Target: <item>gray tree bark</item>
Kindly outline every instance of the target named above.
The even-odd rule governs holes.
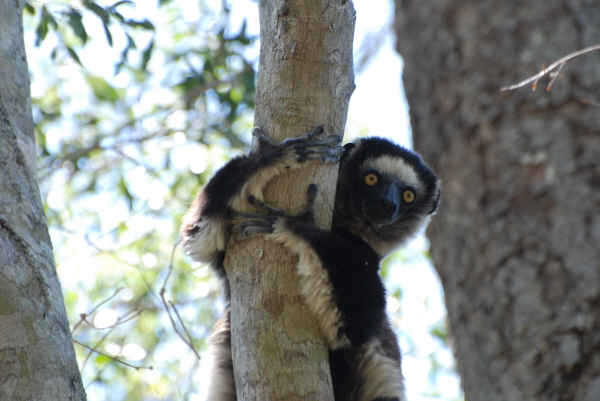
[[[434,1],[396,0],[396,26],[398,49],[404,59],[404,83],[410,108],[415,146],[443,179],[443,201],[428,233],[432,243],[432,256],[444,287],[453,342],[467,400],[479,401],[546,400],[592,401],[600,399],[600,108],[582,104],[581,99],[598,99],[600,92],[600,53],[594,53],[569,61],[550,92],[544,91],[545,81],[535,93],[528,88],[500,94],[499,88],[531,76],[548,63],[580,48],[600,43],[600,1],[534,1],[500,2],[488,0]]]
[[[333,400],[326,348],[314,320],[301,300],[295,267],[298,260],[277,244],[257,238],[240,244],[229,243],[225,265],[232,290],[232,347],[237,394],[239,400]],[[354,88],[352,49],[355,15],[352,1],[331,2],[323,0],[312,1],[260,0],[261,48],[256,101],[255,123],[276,141],[305,134],[320,125],[325,126],[327,135],[343,134],[350,96]],[[317,223],[322,227],[330,226],[337,173],[337,166],[312,166],[278,177],[265,190],[266,201],[291,212],[298,212],[307,203],[306,190],[310,183],[318,183],[320,190],[317,205]]]
[[[52,248],[44,215],[38,186],[28,70],[23,42],[22,15],[25,0],[0,0],[0,369],[0,400],[86,400],[76,360],[62,295],[55,269]]]

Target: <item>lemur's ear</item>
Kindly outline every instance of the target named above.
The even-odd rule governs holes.
[[[350,153],[356,146],[354,143],[347,143],[347,144],[343,146],[344,150],[344,155],[343,153],[342,158],[347,157]]]
[[[441,189],[438,189],[438,192],[437,197],[435,200],[429,213],[430,215],[434,213],[438,207],[441,194]]]

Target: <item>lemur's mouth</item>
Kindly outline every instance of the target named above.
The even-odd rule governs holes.
[[[380,226],[387,225],[391,224],[398,219],[399,215],[397,209],[392,211],[388,211],[379,209],[371,212],[366,212],[368,218],[373,225]]]

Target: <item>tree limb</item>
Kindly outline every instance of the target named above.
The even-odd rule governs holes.
[[[503,87],[499,90],[502,92],[516,89],[526,85],[532,82],[534,83],[532,89],[535,90],[537,82],[541,78],[558,67],[559,68],[557,72],[551,74],[551,79],[546,88],[547,92],[551,89],[552,85],[566,63],[570,60],[574,58],[593,51],[600,50],[600,44],[597,44],[566,55],[553,63],[538,73],[516,84]]]

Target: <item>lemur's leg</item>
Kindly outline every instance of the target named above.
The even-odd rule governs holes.
[[[345,323],[342,314],[337,304],[337,292],[333,286],[328,268],[323,263],[319,255],[314,249],[308,238],[312,238],[322,242],[334,244],[330,252],[337,253],[346,251],[335,246],[340,243],[335,233],[320,229],[314,224],[314,207],[318,189],[314,183],[307,188],[308,204],[298,215],[292,215],[268,205],[252,197],[249,198],[249,202],[267,211],[267,214],[240,213],[234,216],[233,234],[236,241],[240,241],[252,235],[259,234],[267,234],[267,238],[274,240],[283,244],[292,252],[299,256],[297,270],[300,277],[301,291],[307,305],[318,321],[320,330],[327,341],[329,348],[335,348],[351,345],[343,330]]]
[[[209,354],[210,372],[207,400],[212,401],[236,401],[237,397],[234,376],[231,350],[230,325],[230,311],[228,308],[214,326],[210,339],[210,350]]]
[[[264,187],[272,178],[289,170],[299,168],[308,162],[337,163],[344,151],[340,145],[341,137],[337,135],[324,137],[324,127],[317,127],[309,134],[296,138],[292,138],[276,144],[266,137],[260,128],[255,127],[252,132],[258,143],[258,149],[246,156],[240,156],[233,159],[217,172],[194,201],[184,218],[181,230],[182,242],[187,252],[194,260],[212,263],[224,249],[228,238],[229,211],[243,212],[252,210],[247,200],[250,195],[261,200]]]

